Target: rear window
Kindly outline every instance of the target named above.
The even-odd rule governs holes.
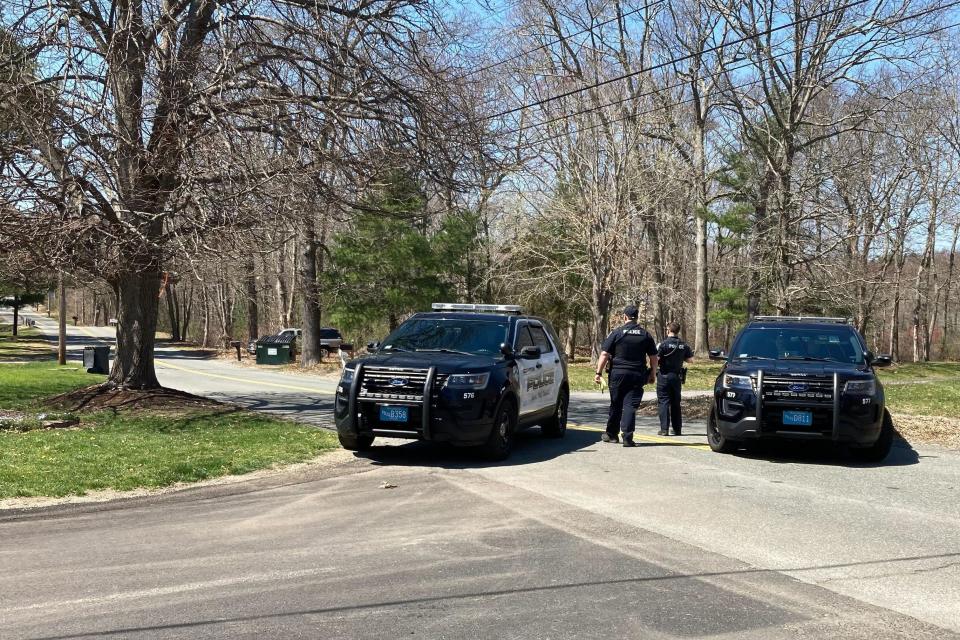
[[[820,361],[859,364],[864,364],[864,351],[858,335],[850,327],[840,326],[836,327],[769,327],[763,328],[757,327],[745,329],[736,342],[731,352],[731,357],[735,359],[763,359]]]
[[[340,339],[341,335],[338,330],[332,329],[321,329],[320,335],[321,339]]]

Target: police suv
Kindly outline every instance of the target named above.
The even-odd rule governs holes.
[[[877,356],[868,350],[863,336],[844,318],[758,316],[737,334],[729,355],[714,349],[710,358],[725,361],[714,390],[715,401],[708,422],[708,444],[716,452],[732,452],[745,442],[771,438],[817,440],[848,445],[855,457],[868,462],[879,462],[889,454],[893,438],[893,424],[885,406],[884,390],[873,368],[891,365],[891,356]]]
[[[489,459],[505,459],[509,454],[517,431],[538,424],[546,437],[563,437],[566,429],[569,388],[566,361],[552,326],[545,320],[523,314],[518,305],[433,304],[433,312],[416,313],[381,342],[369,345],[370,356],[347,362],[336,393],[335,420],[341,445],[348,450],[366,450],[377,436],[429,440],[479,448]]]

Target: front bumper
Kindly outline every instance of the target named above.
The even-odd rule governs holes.
[[[417,401],[362,398],[359,393],[360,372],[355,376],[355,383],[348,388],[339,387],[335,399],[335,423],[339,433],[350,436],[389,437],[445,442],[458,446],[476,446],[487,442],[494,427],[496,409],[500,394],[495,390],[453,389],[440,385],[434,385],[435,375],[429,376],[423,399]],[[408,421],[401,423],[380,421],[380,406],[404,406],[408,408]]]
[[[765,439],[786,439],[824,441],[847,444],[854,447],[867,447],[873,445],[879,437],[882,428],[884,411],[883,397],[854,396],[841,394],[839,384],[834,389],[835,395],[826,401],[813,402],[785,399],[774,401],[761,401],[753,390],[718,388],[715,393],[715,424],[721,435],[728,439],[738,441]],[[810,411],[813,415],[813,424],[809,426],[783,425],[783,411]]]

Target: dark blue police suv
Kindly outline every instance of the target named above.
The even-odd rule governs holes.
[[[569,388],[566,362],[555,333],[548,321],[523,314],[519,306],[509,305],[433,304],[434,311],[414,314],[380,343],[369,344],[371,355],[347,363],[336,393],[335,420],[341,445],[348,450],[368,450],[377,436],[429,440],[479,448],[487,458],[499,460],[508,457],[517,431],[537,424],[547,437],[563,437],[566,429]]]
[[[867,462],[879,462],[888,456],[893,440],[893,425],[886,408],[883,388],[873,369],[891,364],[891,356],[876,356],[867,349],[864,337],[844,318],[758,316],[737,334],[729,354],[711,350],[711,358],[726,361],[715,384],[713,405],[707,426],[709,447],[718,452],[732,452],[745,442],[771,438],[817,440],[848,445],[853,456]]]

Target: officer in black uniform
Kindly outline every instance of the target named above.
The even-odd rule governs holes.
[[[604,341],[596,372],[595,381],[598,385],[608,362],[612,362],[609,380],[611,403],[606,431],[602,436],[603,442],[614,443],[619,442],[618,431],[623,433],[623,446],[633,448],[636,411],[641,401],[645,384],[654,382],[654,373],[657,367],[656,344],[651,335],[637,323],[638,307],[631,305],[624,309],[625,324],[612,332]]]
[[[693,354],[689,346],[678,337],[680,327],[679,323],[671,322],[667,326],[668,336],[657,346],[657,354],[659,361],[659,369],[657,377],[657,384],[658,410],[660,425],[659,435],[663,436],[668,435],[668,427],[672,425],[673,435],[681,435],[682,429],[681,398],[682,372],[684,365],[692,360]]]

